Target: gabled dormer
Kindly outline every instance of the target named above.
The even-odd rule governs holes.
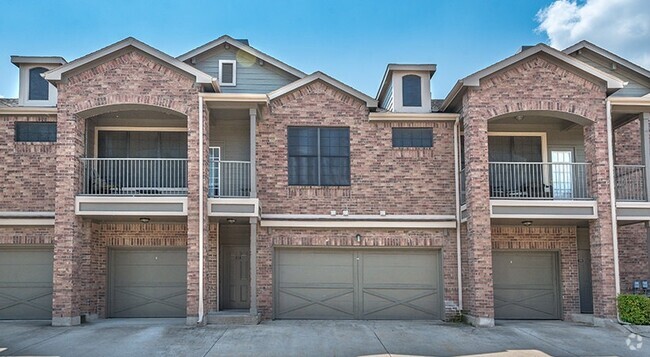
[[[430,81],[436,70],[436,64],[389,64],[387,68],[378,92],[377,99],[382,109],[393,112],[410,113],[427,113],[431,112],[431,102]]]
[[[15,56],[11,56],[11,62],[19,68],[19,97],[18,101],[20,106],[56,106],[57,100],[57,88],[44,79],[43,74],[48,71],[67,63],[62,57],[57,57]]]

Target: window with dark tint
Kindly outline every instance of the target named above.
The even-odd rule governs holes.
[[[28,100],[48,100],[49,96],[49,87],[48,82],[40,75],[48,70],[48,69],[40,67],[29,69],[29,91]]]
[[[15,125],[15,142],[56,142],[56,138],[57,132],[56,127],[56,123],[52,122],[17,122]]]
[[[227,63],[225,62],[221,64],[221,82],[224,84],[233,84],[234,82],[234,73],[233,75],[234,69],[234,63]]]
[[[488,141],[489,161],[494,162],[542,162],[542,154],[541,137],[537,136],[489,136]]]
[[[422,106],[421,85],[421,78],[416,75],[406,75],[402,77],[402,84],[403,98],[402,102],[403,106],[414,107],[418,107]]]
[[[99,131],[98,136],[98,158],[187,158],[187,133],[183,132],[153,132],[131,131]]]
[[[433,132],[432,128],[392,128],[392,141],[393,147],[433,147]]]
[[[294,127],[288,127],[288,159],[289,185],[339,186],[350,186],[350,145],[349,128]]]

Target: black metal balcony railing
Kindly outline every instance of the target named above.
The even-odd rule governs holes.
[[[520,162],[490,162],[489,166],[490,180],[490,197],[501,199],[543,199],[566,200],[579,200],[592,198],[589,182],[590,172],[590,163],[542,163]]]
[[[620,201],[647,201],[646,176],[646,170],[644,165],[615,165],[615,176],[616,198]]]
[[[159,195],[170,196],[187,195],[187,159],[165,159],[159,158],[143,159],[121,158],[81,158],[83,173],[83,183],[80,195],[107,195],[140,196]]]

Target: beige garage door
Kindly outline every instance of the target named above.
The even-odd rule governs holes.
[[[423,250],[360,250],[340,249],[336,250],[316,249],[278,249],[275,255],[275,317],[281,319],[441,319],[442,304],[441,291],[442,280],[441,275],[439,251]]]
[[[493,256],[493,270],[495,315],[496,319],[561,319],[561,307],[558,254],[554,252],[528,252],[506,251],[494,251]]]
[[[114,249],[110,251],[108,312],[110,317],[186,317],[186,275],[187,265],[185,249],[162,249],[130,250]]]
[[[52,319],[52,304],[53,252],[52,248],[0,248],[0,319]]]

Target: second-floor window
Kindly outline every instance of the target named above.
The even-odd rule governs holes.
[[[406,107],[421,107],[422,105],[421,84],[421,80],[420,76],[414,75],[406,75],[402,77],[402,90],[403,94],[402,101],[402,105]]]
[[[37,67],[29,70],[29,83],[28,100],[49,100],[49,85],[47,81],[40,75],[48,70],[42,67]]]
[[[56,122],[15,122],[15,142],[56,142],[57,132]]]
[[[289,185],[322,186],[350,186],[350,141],[349,128],[329,127],[288,127],[288,176]]]
[[[219,84],[222,86],[236,86],[236,60],[219,60]]]

